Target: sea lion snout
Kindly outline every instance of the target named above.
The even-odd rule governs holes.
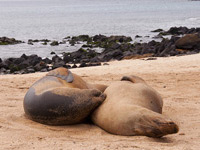
[[[98,90],[95,89],[91,91],[91,96],[94,101],[96,101],[100,102],[100,105],[106,98],[106,94],[105,94]]]
[[[178,132],[179,130],[179,129],[178,125],[171,120],[167,120],[161,119],[159,120],[153,120],[154,124],[153,122],[154,125],[152,129],[152,131],[149,135],[149,136],[159,138],[165,135],[169,134],[173,134]]]

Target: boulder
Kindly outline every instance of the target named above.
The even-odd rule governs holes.
[[[93,41],[96,42],[103,42],[108,40],[108,38],[104,35],[98,34],[100,35],[96,35],[93,37]]]
[[[63,61],[66,63],[70,63],[71,62],[72,63],[73,62],[73,58],[72,58],[70,53],[64,53],[63,56]]]
[[[136,35],[135,38],[142,38],[142,36],[138,35]]]
[[[34,45],[31,39],[31,41],[29,40],[28,40],[28,44],[30,45]]]
[[[27,61],[29,62],[29,66],[34,66],[39,63],[42,59],[41,57],[37,57],[39,56],[34,54],[29,56],[28,55]]]
[[[9,66],[10,73],[13,73],[17,71],[20,71],[20,69],[18,65],[12,64]]]
[[[76,41],[71,39],[69,42],[70,45],[73,46],[76,44]]]
[[[109,61],[112,59],[121,60],[123,57],[123,52],[121,50],[117,49],[118,50],[113,50],[105,52],[104,52],[98,57],[102,62]]]
[[[57,63],[63,60],[58,56],[56,55],[52,57],[52,62]]]
[[[0,63],[0,68],[8,69],[9,68],[8,64],[4,63],[6,62],[4,61]]]
[[[28,60],[26,60],[24,61],[18,65],[20,69],[25,69],[30,66],[32,66]]]
[[[19,58],[22,58],[27,59],[29,57],[25,54],[21,54],[23,55]]]
[[[43,39],[39,41],[42,42],[44,42],[47,43],[51,41],[47,39]]]
[[[152,32],[162,32],[164,30],[162,29],[158,29],[151,31]]]
[[[42,69],[46,69],[47,67],[45,63],[45,62],[42,61],[40,62],[34,66],[35,71],[41,71]]]
[[[108,41],[111,42],[115,42],[126,43],[132,41],[132,38],[131,37],[121,36],[110,36],[109,38],[108,36]]]
[[[188,34],[183,37],[177,40],[175,43],[176,48],[181,49],[192,50],[196,49],[200,49],[200,34]]]
[[[14,64],[17,65],[18,65],[24,61],[25,61],[25,59],[20,57],[21,58],[15,58],[13,61]]]
[[[120,48],[120,44],[119,44],[115,42],[110,42],[107,47],[107,48],[115,50],[116,49]]]
[[[48,58],[43,58],[45,59],[41,60],[47,64],[51,64],[52,62],[53,61]]]
[[[80,69],[82,67],[87,67],[87,64],[84,62],[79,65]]]
[[[59,42],[58,41],[54,41],[49,44],[52,46],[58,46],[59,44]]]
[[[53,50],[50,54],[52,55],[56,54]]]
[[[52,67],[52,69],[55,69],[61,67],[66,67],[67,69],[66,63],[65,62],[61,60],[62,61],[55,62]]]
[[[33,40],[32,41],[32,42],[36,42],[36,43],[40,41],[37,39]]]
[[[0,38],[0,45],[11,45],[15,44],[24,43],[22,41],[18,40],[15,39],[15,38],[1,37]]]

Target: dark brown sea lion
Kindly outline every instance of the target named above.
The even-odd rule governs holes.
[[[24,109],[26,116],[32,120],[45,124],[54,125],[61,125],[74,124],[79,123],[85,120],[88,115],[99,105],[103,102],[106,96],[102,93],[107,86],[103,85],[95,85],[87,83],[79,76],[70,72],[67,68],[59,68],[49,72],[46,76],[35,82],[30,88],[26,94],[24,100]]]
[[[104,92],[107,96],[105,101],[92,113],[91,117],[93,122],[100,127],[110,133],[115,134],[128,136],[129,135],[143,135],[153,137],[161,137],[168,134],[178,133],[178,127],[173,121],[162,115],[162,111],[163,103],[161,96],[152,88],[146,84],[144,80],[138,77],[134,76],[126,76],[121,79],[123,80],[114,83],[109,86]]]

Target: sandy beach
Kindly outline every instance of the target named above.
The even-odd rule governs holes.
[[[31,121],[24,117],[23,102],[24,95],[30,86],[37,80],[45,75],[47,73],[39,73],[20,75],[0,75],[0,149],[4,150],[8,149],[19,150],[35,149],[50,150],[63,150],[67,149],[72,150],[97,150],[120,149],[130,150],[128,149],[148,150],[152,149],[157,150],[170,150],[174,149],[179,150],[197,150],[200,146],[200,92],[200,54],[191,55],[175,57],[156,58],[158,60],[148,60],[144,59],[116,61],[111,62],[107,65],[94,67],[72,69],[71,71],[81,76],[87,81],[93,83],[109,84],[118,80],[124,75],[136,75],[142,77],[150,85],[160,93],[164,101],[163,114],[171,118],[179,125],[180,129],[179,134],[169,135],[159,139],[142,136],[122,136],[112,135],[104,131],[95,125],[89,124],[82,124],[67,126],[48,126]]]

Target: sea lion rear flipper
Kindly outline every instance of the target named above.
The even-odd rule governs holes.
[[[72,83],[74,79],[73,74],[67,69],[63,67],[61,67],[56,69],[55,69],[49,72],[46,76],[54,76],[62,79],[68,82],[68,83]]]

